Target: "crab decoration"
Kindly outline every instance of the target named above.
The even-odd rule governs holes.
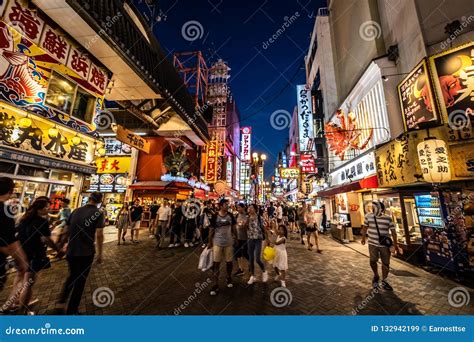
[[[367,146],[371,139],[373,134],[373,129],[370,127],[368,136],[363,141],[361,131],[363,130],[358,127],[357,118],[353,112],[349,112],[346,119],[343,111],[340,108],[335,116],[339,119],[340,126],[333,122],[328,122],[325,126],[325,133],[330,152],[331,151],[342,160],[344,160],[346,152],[350,149],[363,150]]]

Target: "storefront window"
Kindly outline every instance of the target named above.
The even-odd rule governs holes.
[[[0,173],[13,174],[15,171],[16,164],[5,162],[1,161],[0,164]]]
[[[422,244],[422,238],[421,234],[419,221],[418,216],[416,210],[416,206],[414,197],[410,196],[411,197],[405,197],[403,198],[405,213],[406,211],[406,217],[409,235],[410,243],[413,244]]]
[[[72,116],[73,116],[81,120],[89,123],[92,122],[92,118],[94,113],[95,108],[96,98],[90,94],[86,91],[79,87],[78,87],[74,104],[72,112]]]
[[[42,196],[47,196],[47,193],[49,184],[45,183],[26,182],[24,193],[23,202],[24,207],[27,208],[35,198]]]
[[[76,89],[76,85],[71,81],[59,74],[54,71],[51,76],[48,91],[45,100],[46,104],[63,112],[69,114],[71,111],[72,106]]]
[[[397,195],[388,195],[380,196],[379,194],[378,199],[381,200],[385,204],[386,210],[386,214],[392,217],[393,222],[395,223],[398,242],[404,244],[406,243],[406,239],[404,225],[403,221],[402,210],[400,202],[400,197]]]
[[[24,176],[28,176],[42,178],[49,178],[49,173],[45,169],[41,169],[24,165],[20,165],[18,171],[18,175]]]
[[[52,171],[51,174],[51,178],[52,180],[71,181],[72,179],[72,174],[71,172],[57,171]]]
[[[50,209],[53,211],[58,211],[60,208],[61,199],[66,198],[67,196],[69,186],[56,184],[52,184],[51,187],[50,196],[51,204]]]
[[[19,199],[21,198],[23,192],[23,188],[25,183],[26,182],[18,180],[14,180],[14,188],[12,197]]]

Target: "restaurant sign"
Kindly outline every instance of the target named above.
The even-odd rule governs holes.
[[[99,192],[110,193],[114,192],[119,193],[124,193],[127,188],[127,174],[111,174],[106,173],[102,174],[94,174],[90,176],[88,189],[87,187],[86,192]]]
[[[116,138],[120,141],[132,147],[134,147],[148,154],[150,150],[150,143],[146,139],[123,127],[119,125],[116,125],[114,130],[116,131]]]
[[[205,179],[206,183],[216,183],[218,176],[218,152],[219,144],[218,140],[211,140],[207,146],[206,165]]]
[[[286,179],[298,179],[300,174],[300,172],[299,168],[281,168],[280,170],[280,174],[281,178]]]
[[[369,176],[374,175],[376,171],[375,164],[375,156],[373,152],[370,152],[346,164],[342,167],[331,173],[331,186],[335,186],[363,179]]]
[[[242,161],[250,161],[251,159],[251,127],[242,127],[241,130],[241,155],[240,157]]]
[[[416,138],[405,133],[400,139],[391,141],[391,142],[377,149],[375,155],[378,182],[381,187],[392,187],[407,184],[416,183],[417,179],[415,175],[420,175],[421,171],[417,159]]]
[[[100,174],[108,173],[112,174],[127,173],[130,171],[131,163],[131,157],[106,157],[102,158],[97,158],[96,162],[97,168],[97,173]]]
[[[297,85],[297,114],[299,133],[299,151],[302,152],[307,151],[311,152],[313,148],[312,144],[312,139],[314,138],[313,129],[313,114],[312,105],[311,90],[305,85]]]
[[[426,127],[427,124],[433,122],[438,122],[438,115],[436,103],[434,100],[433,91],[431,85],[426,59],[423,59],[400,83],[398,86],[398,93],[404,122],[406,131]]]
[[[315,162],[313,155],[309,154],[302,154],[300,159],[301,171],[303,173],[316,173]]]

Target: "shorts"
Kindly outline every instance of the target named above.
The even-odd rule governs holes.
[[[306,230],[307,233],[312,233],[317,231],[317,229],[315,225],[307,225]]]
[[[233,246],[218,246],[214,245],[213,248],[213,256],[214,262],[218,263],[222,261],[224,259],[226,263],[227,262],[232,262],[233,260]]]
[[[140,226],[141,221],[134,221],[133,223],[132,221],[131,228],[133,230],[137,230],[141,227]]]
[[[237,243],[236,249],[234,254],[236,258],[246,258],[248,261],[248,253],[247,240],[238,240]]]
[[[297,224],[299,229],[301,233],[305,233],[305,232],[307,228],[307,226],[305,222],[298,222]]]
[[[370,262],[375,263],[377,263],[379,259],[380,258],[384,266],[389,267],[390,261],[390,257],[391,255],[389,247],[380,247],[373,245],[369,244],[369,248]]]

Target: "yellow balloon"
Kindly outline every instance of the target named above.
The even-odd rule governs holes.
[[[263,252],[263,256],[264,260],[269,261],[273,260],[275,256],[275,249],[272,247],[268,246],[264,248]]]

